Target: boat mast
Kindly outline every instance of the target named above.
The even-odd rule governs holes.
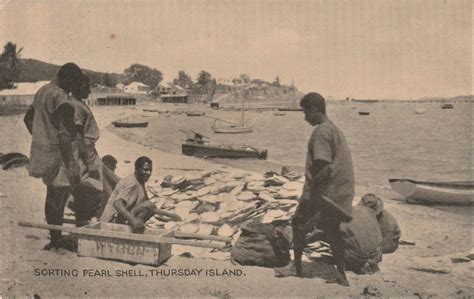
[[[245,99],[243,99],[242,104],[242,110],[241,121],[240,121],[242,126],[244,126],[244,118],[245,104],[244,105]]]

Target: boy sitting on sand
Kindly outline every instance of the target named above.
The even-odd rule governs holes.
[[[152,162],[150,158],[143,156],[135,160],[135,172],[119,181],[112,193],[101,217],[101,222],[107,222],[123,224],[130,224],[133,233],[142,233],[145,228],[145,222],[155,214],[166,216],[176,221],[181,221],[180,217],[176,214],[170,213],[160,209],[157,209],[149,199],[145,188],[145,184],[151,176],[152,170]]]

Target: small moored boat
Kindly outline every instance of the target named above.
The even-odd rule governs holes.
[[[200,157],[215,158],[230,158],[234,159],[243,158],[266,159],[268,152],[267,150],[260,150],[247,145],[241,145],[237,146],[233,145],[221,145],[205,144],[206,141],[202,138],[209,138],[192,130],[188,131],[180,130],[187,134],[186,142],[182,146],[182,153],[185,155]]]
[[[423,114],[427,111],[425,109],[421,108],[416,108],[415,110],[415,114]]]
[[[417,181],[406,179],[389,179],[389,182],[393,190],[404,196],[408,203],[410,200],[435,204],[467,205],[474,204],[474,181],[450,182],[429,182]]]
[[[205,115],[205,112],[187,111],[189,112],[186,112],[186,115],[189,116],[201,116]]]
[[[149,122],[131,122],[119,121],[115,121],[111,123],[116,127],[121,128],[140,128],[147,127]]]
[[[367,116],[365,115],[370,115],[370,112],[366,111],[359,111],[358,114],[360,115]]]

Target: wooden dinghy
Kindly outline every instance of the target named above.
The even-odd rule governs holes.
[[[185,112],[187,116],[204,116],[205,114],[205,112],[189,111],[187,112]]]
[[[205,144],[209,141],[205,141],[204,138],[209,139],[205,136],[192,130],[188,131],[180,130],[187,134],[186,142],[182,144],[182,153],[185,155],[200,157],[217,158],[231,158],[233,159],[244,158],[267,159],[268,150],[260,150],[247,145],[221,145]]]
[[[441,106],[442,109],[452,109],[454,108],[453,104],[449,103],[443,103]]]
[[[215,123],[212,127],[212,129],[215,133],[228,134],[230,134],[251,133],[253,130],[253,126],[249,125],[241,124],[230,124],[223,126],[217,126]]]
[[[115,121],[111,123],[116,127],[123,128],[140,128],[147,127],[149,122],[127,122],[119,121]]]
[[[448,182],[426,182],[403,179],[388,179],[392,189],[404,196],[408,202],[411,200],[421,202],[436,204],[463,205],[470,205],[474,203],[474,181]]]

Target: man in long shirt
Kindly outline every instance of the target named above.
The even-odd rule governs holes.
[[[141,156],[135,162],[135,172],[119,181],[112,193],[108,201],[100,220],[102,222],[108,222],[122,224],[128,224],[131,228],[132,232],[139,233],[143,232],[147,220],[155,214],[166,216],[177,221],[181,220],[179,216],[156,208],[149,199],[145,188],[145,184],[151,176],[152,170],[152,160],[145,156]]]
[[[32,135],[30,155],[29,175],[37,178],[41,178],[47,187],[47,192],[45,206],[45,215],[48,224],[62,225],[65,204],[72,187],[80,183],[79,166],[73,155],[72,143],[75,137],[74,114],[74,109],[67,94],[72,90],[78,79],[82,74],[81,70],[75,63],[67,63],[59,69],[56,80],[40,88],[35,95],[32,105],[26,114],[24,120],[27,128]],[[63,247],[61,231],[50,230],[51,239],[49,244],[45,246],[46,250]]]
[[[308,143],[308,150],[306,162],[305,181],[304,189],[292,222],[295,257],[294,264],[298,275],[302,275],[301,257],[305,244],[305,235],[309,229],[308,224],[315,220],[317,228],[324,231],[325,239],[330,243],[339,276],[333,281],[343,285],[349,286],[345,273],[344,252],[344,244],[340,227],[341,221],[349,221],[354,193],[354,179],[351,155],[345,139],[342,133],[329,119],[326,114],[325,100],[320,94],[313,92],[304,96],[300,101],[300,105],[303,109],[305,119],[310,125],[315,127]]]

